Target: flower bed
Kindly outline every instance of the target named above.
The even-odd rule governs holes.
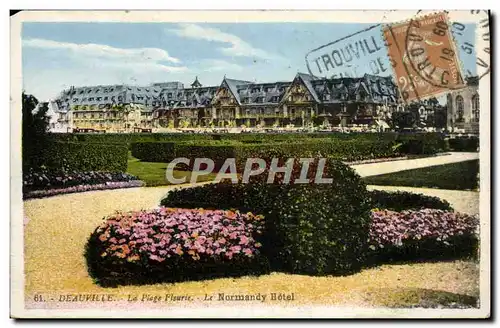
[[[95,190],[113,189],[135,187],[139,187],[145,184],[134,176],[126,173],[112,172],[97,172],[93,171],[87,172],[75,172],[54,171],[43,169],[40,171],[32,171],[25,174],[23,180],[23,192],[24,198],[29,198],[44,197],[68,193],[81,192]]]
[[[161,207],[155,210],[124,213],[118,213],[107,218],[94,232],[89,239],[85,253],[90,274],[96,282],[104,286],[110,286],[124,284],[137,284],[170,281],[168,282],[223,276],[232,276],[268,272],[267,260],[261,256],[259,249],[262,245],[256,240],[262,231],[263,223],[262,216],[222,210],[193,210]]]
[[[23,198],[26,199],[37,198],[41,198],[64,194],[81,192],[101,190],[120,189],[126,188],[141,187],[145,185],[143,181],[137,180],[133,180],[131,181],[111,182],[107,182],[99,184],[81,185],[73,186],[65,188],[58,188],[43,190],[37,190],[27,191],[23,193]]]
[[[407,260],[462,256],[475,256],[478,243],[478,236],[479,218],[462,213],[432,209],[423,209],[416,211],[412,210],[397,212],[386,210],[373,210],[369,238],[370,248],[377,262],[391,260]]]

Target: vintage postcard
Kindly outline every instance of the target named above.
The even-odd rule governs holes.
[[[482,10],[386,11],[20,11],[11,15],[11,318],[490,318],[490,12]]]

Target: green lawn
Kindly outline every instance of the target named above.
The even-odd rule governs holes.
[[[479,170],[479,160],[468,161],[410,170],[362,178],[366,184],[373,185],[423,187],[456,190],[474,190],[478,188],[478,181],[477,177]]]
[[[127,173],[137,176],[138,178],[146,183],[146,186],[158,186],[167,185],[171,184],[166,180],[165,174],[167,166],[167,163],[143,162],[136,158],[129,156],[128,162]],[[191,176],[191,172],[185,171],[176,170],[174,173],[174,177],[177,178],[187,177],[186,183],[189,183]],[[216,174],[211,174],[198,177],[197,182],[207,181],[215,179]]]

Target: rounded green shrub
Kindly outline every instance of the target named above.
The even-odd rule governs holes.
[[[264,179],[256,179],[247,184],[238,184],[222,183],[170,192],[162,201],[162,205],[193,208],[236,209],[264,215],[266,224],[264,234],[262,238],[264,247],[263,252],[269,259],[272,270],[293,273],[316,275],[343,274],[361,269],[367,249],[371,203],[365,186],[353,169],[339,162],[327,160],[324,177],[334,179],[330,184],[282,184],[278,179],[272,184],[267,184]]]

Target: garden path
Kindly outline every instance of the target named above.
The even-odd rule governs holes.
[[[479,159],[479,153],[475,152],[451,152],[450,154],[416,159],[392,161],[375,163],[365,164],[351,165],[361,177],[373,176],[401,171],[434,166],[453,163],[461,162],[470,160]]]

